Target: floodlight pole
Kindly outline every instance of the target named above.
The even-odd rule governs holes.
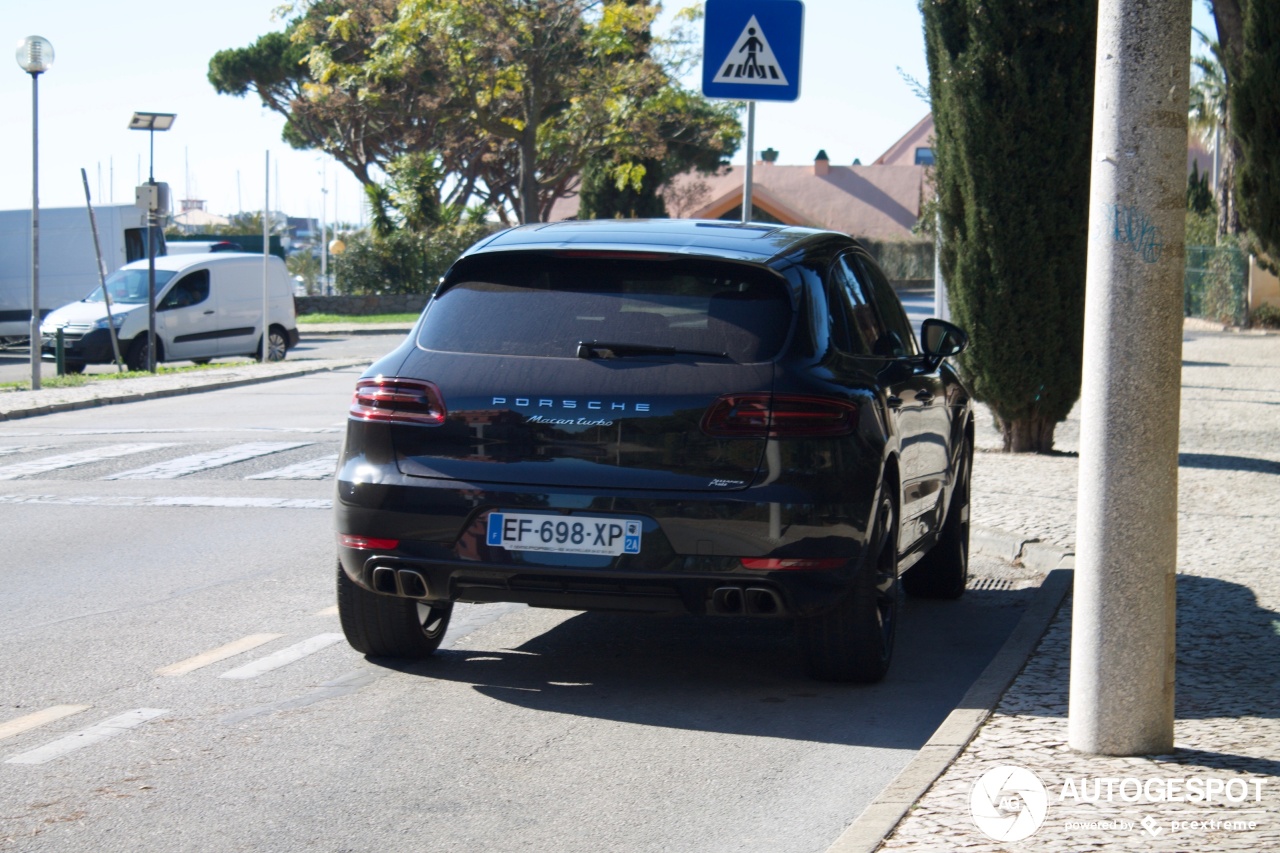
[[[149,129],[149,160],[147,230],[148,268],[148,326],[147,371],[153,374],[157,372],[156,301],[155,268],[155,232],[157,224],[156,209],[158,205],[158,193],[154,176],[154,122]]]

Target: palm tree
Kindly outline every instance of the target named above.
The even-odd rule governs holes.
[[[1213,186],[1218,205],[1218,229],[1219,237],[1238,229],[1238,214],[1235,208],[1234,177],[1235,159],[1231,136],[1228,104],[1229,90],[1219,43],[1211,39],[1202,30],[1194,30],[1208,54],[1193,57],[1188,117],[1191,128],[1199,132],[1213,152]]]

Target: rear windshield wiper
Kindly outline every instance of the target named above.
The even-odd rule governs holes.
[[[729,359],[728,353],[632,343],[621,343],[597,341],[578,342],[577,357],[584,359],[606,359],[645,355],[688,355],[722,359]]]

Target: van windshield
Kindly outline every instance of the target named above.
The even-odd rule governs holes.
[[[106,278],[106,285],[113,303],[128,304],[145,304],[148,300],[148,288],[149,270],[129,268],[118,270]],[[155,270],[155,279],[157,296],[162,289],[175,275],[174,271]],[[85,298],[85,302],[104,302],[102,286]]]

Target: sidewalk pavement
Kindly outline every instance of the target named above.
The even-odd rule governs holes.
[[[1016,456],[999,453],[999,437],[985,412],[979,426],[972,495],[972,549],[1047,576],[1026,615],[1000,654],[917,756],[832,846],[829,853],[869,853],[876,850],[1075,853],[1079,851],[1280,851],[1280,576],[1272,559],[1280,529],[1280,336],[1189,331],[1184,340],[1181,427],[1176,728],[1173,755],[1119,758],[1075,754],[1065,745],[1079,422],[1076,413],[1056,430],[1056,456]],[[368,360],[353,358],[255,364],[33,392],[0,392],[0,420],[210,390],[365,365]],[[971,795],[980,776],[1002,766],[1032,771],[1046,787],[1047,807],[1040,829],[1023,840],[999,842],[980,831],[971,814]],[[309,334],[355,334],[358,327],[309,327]],[[1210,789],[1222,784],[1212,802],[1188,801],[1187,793]]]
[[[1071,611],[1069,569],[1053,570],[1006,648],[911,764],[839,839],[829,852],[940,851],[1076,853],[1080,851],[1280,851],[1280,578],[1275,559],[1280,533],[1280,336],[1190,332],[1184,336],[1180,459],[1175,752],[1169,756],[1109,757],[1075,753],[1066,745]],[[1000,441],[989,420],[980,425],[972,495],[975,550],[990,550],[1001,542],[978,526],[1019,531],[1026,540],[1021,557],[1048,568],[1058,554],[1065,568],[1073,565],[1079,421],[1076,413],[1055,434],[1060,456],[1011,456],[994,452]],[[999,842],[979,829],[971,813],[976,784],[983,775],[1003,766],[1033,771],[1046,790],[1043,824],[1026,839]],[[1000,836],[1014,824],[1014,813],[986,826]]]

